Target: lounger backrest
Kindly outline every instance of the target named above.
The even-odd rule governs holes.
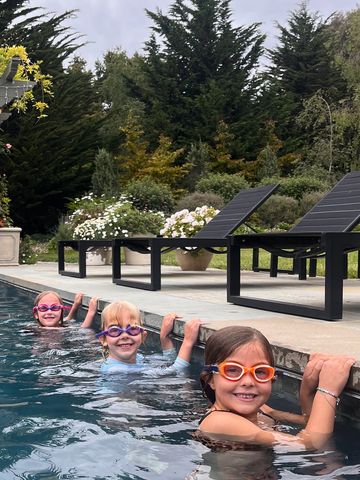
[[[318,232],[344,232],[349,231],[359,223],[360,219],[360,172],[353,172],[346,175],[306,214],[302,218],[299,223],[292,228],[290,232],[295,233]]]
[[[203,227],[201,231],[196,234],[193,238],[205,238],[222,239],[233,232],[236,228],[247,220],[250,216],[278,187],[278,185],[267,185],[267,186],[250,189],[241,190],[210,222]]]

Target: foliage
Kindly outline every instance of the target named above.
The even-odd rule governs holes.
[[[34,250],[36,243],[34,240],[32,240],[30,236],[26,235],[21,239],[19,249],[19,259],[21,264],[35,264],[37,260],[37,256]]]
[[[269,229],[274,229],[280,224],[286,223],[290,225],[293,224],[299,215],[299,209],[298,202],[294,198],[276,194],[270,197],[256,212],[256,217],[259,222],[260,226]]]
[[[141,65],[142,76],[130,79],[133,94],[142,101],[145,107],[144,124],[146,134],[153,144],[161,134],[171,138],[177,146],[189,145],[200,140],[209,144],[213,141],[220,120],[225,120],[235,137],[231,148],[243,151],[256,136],[256,112],[252,105],[252,99],[256,94],[260,78],[255,73],[263,47],[264,36],[259,32],[259,24],[237,27],[233,26],[231,20],[230,0],[189,0],[175,0],[169,9],[168,16],[160,10],[146,12],[153,23],[153,33],[146,43],[145,58]]]
[[[0,75],[4,72],[8,64],[13,57],[18,57],[21,59],[21,63],[13,80],[25,81],[23,82],[34,81],[41,87],[42,97],[41,101],[36,99],[32,90],[26,91],[20,98],[16,98],[12,103],[11,108],[23,112],[27,110],[29,103],[33,104],[37,110],[40,118],[45,116],[45,109],[49,107],[45,100],[45,96],[53,96],[51,75],[46,75],[42,73],[40,67],[41,61],[36,61],[32,63],[24,46],[17,45],[19,46],[12,46],[0,47]]]
[[[313,192],[305,193],[303,196],[299,201],[299,217],[303,216],[312,209],[312,207],[324,197],[325,192],[321,191],[311,191]]]
[[[0,174],[0,227],[10,227],[13,223],[10,216],[10,210],[9,206],[10,202],[10,199],[8,195],[8,184],[6,176]]]
[[[112,155],[103,148],[99,149],[95,157],[94,170],[92,177],[92,181],[93,193],[98,196],[104,195],[107,197],[111,197],[119,193],[119,175],[115,161]]]
[[[185,179],[184,184],[188,191],[192,192],[195,190],[195,186],[198,180],[205,175],[209,173],[209,164],[210,158],[209,149],[209,145],[201,141],[191,143],[190,148],[185,158],[185,162],[189,164],[190,168],[188,173]]]
[[[217,209],[221,209],[224,205],[224,201],[220,195],[210,192],[204,192],[206,193],[198,192],[194,192],[185,196],[179,200],[176,206],[176,210],[184,210],[182,209],[194,210],[198,207],[202,205],[208,205],[213,207]]]
[[[165,220],[164,227],[160,230],[160,234],[166,237],[192,237],[202,229],[219,211],[214,208],[205,205],[196,208],[193,212],[186,209],[176,212]]]
[[[174,198],[171,190],[169,186],[155,181],[150,177],[144,177],[138,180],[134,180],[129,182],[124,191],[125,195],[130,199],[135,207],[139,210],[161,211],[165,213],[170,213],[174,207]]]
[[[179,188],[179,181],[189,169],[190,165],[186,164],[181,166],[176,164],[178,157],[183,153],[183,149],[172,150],[172,141],[167,137],[160,135],[158,147],[151,151],[149,149],[149,144],[143,137],[144,132],[136,117],[130,115],[126,124],[119,129],[125,134],[125,140],[122,146],[121,153],[117,156],[124,179],[127,183],[131,179],[136,179],[145,177],[149,177],[156,181],[161,178],[162,183],[169,185],[173,190],[175,194],[182,192]]]
[[[329,185],[328,181],[308,175],[304,175],[278,179],[278,177],[264,178],[261,183],[264,185],[275,183],[280,183],[278,193],[284,196],[288,196],[298,200],[302,198],[304,194],[315,191],[319,191],[323,192],[329,189]]]
[[[66,73],[57,73],[54,85],[54,97],[49,105],[48,116],[40,122],[32,112],[22,118],[13,114],[7,122],[7,133],[12,135],[13,153],[4,160],[4,170],[9,180],[9,191],[12,201],[14,222],[27,233],[50,232],[57,223],[59,216],[64,212],[66,203],[71,199],[89,189],[93,170],[93,160],[98,149],[97,136],[100,119],[97,113],[97,97],[92,85],[92,74],[83,69],[81,60],[73,60]]]
[[[248,188],[249,184],[242,175],[235,175],[216,173],[212,173],[199,180],[199,181],[196,185],[196,190],[200,192],[212,192],[217,194],[223,198],[225,204],[230,201],[238,194],[241,189]]]
[[[150,233],[158,235],[164,221],[164,217],[163,212],[141,211],[134,207],[132,203],[124,195],[118,199],[97,198],[90,195],[78,200],[77,204],[81,208],[77,208],[69,217],[66,223],[73,229],[73,238],[86,239],[104,239],[118,237],[126,237],[132,234],[140,233],[145,234]]]
[[[276,176],[280,174],[279,162],[278,161],[277,154],[282,145],[282,143],[275,133],[275,123],[272,121],[268,121],[266,124],[266,135],[267,141],[266,145],[260,152],[257,157],[256,163],[257,165],[257,180],[260,180],[265,177],[272,176]]]
[[[214,138],[215,142],[215,147],[209,147],[210,162],[209,167],[212,172],[223,173],[235,173],[239,170],[240,162],[239,160],[235,160],[231,158],[231,148],[235,135],[231,133],[228,125],[222,120],[218,123],[217,131]]]

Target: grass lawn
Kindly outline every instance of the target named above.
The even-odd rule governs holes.
[[[348,270],[349,278],[357,278],[357,252],[353,252],[349,255]],[[217,268],[226,270],[226,254],[215,254],[212,259],[210,266],[212,268]],[[43,251],[37,254],[36,261],[44,261],[57,262],[57,253],[54,249],[53,251]],[[242,257],[241,262],[243,270],[251,270],[252,262],[252,252],[250,249],[242,250]],[[162,265],[177,265],[175,254],[175,250],[162,255]],[[267,252],[261,251],[260,256],[260,266],[264,268],[269,266],[270,255]],[[77,252],[70,249],[66,253],[66,262],[77,262],[78,256]],[[292,265],[291,259],[279,258],[279,268],[284,269],[289,269]],[[319,259],[317,273],[320,276],[324,275],[324,259]]]

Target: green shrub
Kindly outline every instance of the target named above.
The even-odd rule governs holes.
[[[248,188],[249,184],[246,180],[242,175],[234,174],[228,174],[214,173],[206,176],[201,179],[196,185],[196,191],[203,192],[212,192],[222,197],[225,203],[227,203],[233,199],[239,192],[242,189]]]
[[[176,207],[176,211],[187,209],[191,211],[195,210],[196,208],[204,205],[211,206],[215,208],[220,210],[224,206],[224,202],[221,196],[211,192],[202,193],[200,192],[195,192],[185,196],[177,203]]]
[[[32,240],[30,236],[26,235],[21,239],[20,244],[19,253],[20,263],[23,264],[35,264],[37,259],[37,256],[34,250],[35,245],[36,243]]]
[[[149,177],[145,177],[141,179],[132,181],[127,186],[124,193],[132,202],[135,207],[140,210],[162,211],[165,213],[169,213],[173,211],[174,207],[174,198],[171,190],[168,185],[158,183]]]
[[[111,154],[101,147],[98,151],[95,157],[94,170],[92,177],[92,185],[94,194],[99,196],[103,195],[109,197],[119,194],[119,172],[115,161]]]
[[[10,217],[10,213],[9,209],[10,199],[8,196],[8,184],[6,176],[0,174],[0,226],[7,227],[12,226],[12,221]]]
[[[320,179],[314,176],[306,175],[298,176],[284,178],[279,179],[275,177],[267,178],[263,179],[260,183],[265,185],[277,182],[281,184],[277,193],[286,196],[299,200],[307,193],[317,191],[327,191],[330,187],[329,183],[326,180]]]
[[[305,194],[299,202],[299,216],[301,217],[305,215],[315,204],[323,198],[325,194],[324,192],[314,191],[315,192],[310,192]]]
[[[299,215],[298,210],[298,202],[293,198],[280,195],[272,195],[256,212],[256,216],[260,226],[270,229],[273,229],[283,224],[293,224]]]

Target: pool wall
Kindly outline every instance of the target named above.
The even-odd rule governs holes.
[[[282,381],[281,386],[290,396],[297,396],[301,375],[308,360],[309,354],[281,344],[273,341],[272,345],[274,352],[276,367],[284,371],[284,376],[289,379],[286,382]],[[359,361],[353,368],[347,387],[341,396],[341,401],[338,408],[337,419],[345,422],[350,421],[360,428],[360,370]],[[74,293],[63,289],[56,288],[52,288],[42,283],[32,282],[19,278],[9,278],[5,275],[0,275],[0,279],[6,283],[26,290],[29,294],[32,297],[40,291],[51,289],[55,290],[61,295],[65,302],[71,303],[74,298]],[[202,361],[202,350],[208,337],[218,328],[222,327],[218,323],[215,327],[203,326],[201,329],[197,346],[198,348],[194,353],[195,360]],[[145,310],[143,313],[145,325],[150,329],[159,332],[162,319],[162,315]],[[181,320],[177,320],[174,329],[174,335],[175,339],[182,340],[184,322]],[[98,303],[99,314],[96,319],[93,327],[98,330],[100,326],[100,314],[104,307],[110,302],[100,299]],[[83,304],[85,308],[78,317],[80,320],[85,316],[90,297],[84,294]]]

